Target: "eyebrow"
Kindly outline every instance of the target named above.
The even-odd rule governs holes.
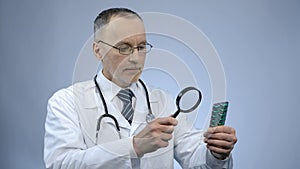
[[[125,45],[124,44],[126,45],[133,46],[130,42],[125,41],[122,41],[118,42],[115,46]],[[145,44],[147,44],[147,41],[143,41],[138,44],[138,45]]]

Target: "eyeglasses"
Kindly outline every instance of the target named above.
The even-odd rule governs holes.
[[[133,47],[130,45],[125,43],[120,45],[119,47],[114,46],[105,42],[101,40],[97,41],[98,44],[100,42],[107,45],[120,51],[119,52],[119,53],[125,55],[129,55],[133,53],[135,48],[140,53],[147,53],[151,51],[151,49],[153,46],[147,42],[145,44],[141,44],[135,47]]]

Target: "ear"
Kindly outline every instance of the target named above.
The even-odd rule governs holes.
[[[100,51],[102,50],[100,49],[98,43],[94,42],[93,43],[93,52],[97,59],[101,61],[102,61],[103,57],[103,56]]]

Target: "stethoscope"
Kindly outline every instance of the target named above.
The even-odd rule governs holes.
[[[120,128],[119,124],[116,118],[112,115],[108,113],[108,110],[106,102],[104,97],[98,84],[96,78],[97,80],[97,75],[95,75],[94,80],[94,82],[99,93],[100,98],[101,98],[105,113],[99,117],[97,121],[96,136],[96,144],[98,140],[98,133],[100,130],[100,126],[102,119],[107,118],[109,118],[113,120],[115,125],[116,130],[118,133],[120,139],[121,139]],[[148,123],[154,119],[155,119],[155,117],[152,113],[149,96],[149,94],[145,84],[141,79],[137,80],[141,83],[144,89],[146,96],[147,105],[148,109],[148,113],[146,117],[146,122]]]

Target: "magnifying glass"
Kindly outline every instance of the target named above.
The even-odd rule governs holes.
[[[187,113],[188,113],[196,109],[199,105],[201,101],[202,97],[200,90],[194,87],[186,87],[179,93],[176,99],[176,101],[177,111],[171,116],[175,118],[176,118],[180,112]]]

